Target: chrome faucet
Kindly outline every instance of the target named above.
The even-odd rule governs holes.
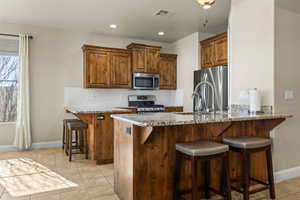
[[[211,88],[212,92],[212,112],[215,112],[215,92],[214,87],[211,83],[206,81],[201,81],[203,82],[198,83],[196,86],[194,91],[192,95],[192,97],[194,100],[196,96],[198,99],[198,103],[196,105],[197,111],[201,111],[200,104],[202,108],[202,98],[198,90],[199,90],[199,88],[203,85],[207,85]],[[206,112],[209,112],[209,109],[207,105]]]

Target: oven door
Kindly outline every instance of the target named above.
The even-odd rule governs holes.
[[[150,90],[160,89],[159,88],[159,75],[155,74],[136,73],[135,73],[133,75],[133,89]]]

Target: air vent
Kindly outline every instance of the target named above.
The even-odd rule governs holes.
[[[155,13],[154,12],[154,16],[160,16],[165,17],[173,15],[174,13],[171,12],[167,10],[163,9],[160,10]]]

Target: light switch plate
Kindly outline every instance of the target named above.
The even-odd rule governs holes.
[[[292,90],[285,90],[284,95],[285,100],[293,100],[294,98],[294,91]]]

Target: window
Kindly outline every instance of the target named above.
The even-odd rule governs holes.
[[[17,91],[18,83],[17,79],[19,62],[18,49],[18,40],[4,39],[0,38],[0,122],[15,122],[17,114]]]

